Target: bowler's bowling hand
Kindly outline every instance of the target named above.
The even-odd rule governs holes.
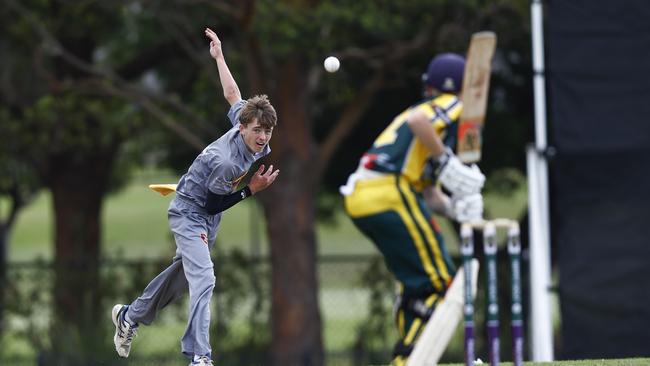
[[[205,28],[205,35],[211,40],[210,45],[210,54],[215,60],[219,58],[219,57],[223,57],[223,53],[220,39],[219,38],[215,32],[209,28]]]

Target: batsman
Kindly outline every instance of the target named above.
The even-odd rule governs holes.
[[[457,54],[445,53],[432,58],[423,77],[424,87],[424,99],[396,116],[376,139],[371,148],[364,153],[355,172],[350,175],[346,184],[339,189],[344,196],[345,210],[354,223],[376,246],[382,254],[389,269],[398,282],[395,309],[395,320],[400,338],[394,347],[392,364],[396,366],[405,365],[424,326],[444,297],[456,270],[446,249],[439,228],[432,215],[433,210],[457,221],[479,220],[483,215],[483,202],[481,192],[485,178],[477,166],[463,164],[453,152],[456,147],[458,123],[463,107],[459,97],[463,84],[465,58]]]

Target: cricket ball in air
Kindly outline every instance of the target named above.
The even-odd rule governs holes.
[[[339,59],[333,56],[328,56],[324,61],[324,66],[325,70],[331,73],[332,73],[336,72],[339,68],[340,67],[340,63]]]

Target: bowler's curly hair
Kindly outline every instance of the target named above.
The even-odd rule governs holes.
[[[240,115],[240,123],[245,126],[257,119],[259,125],[265,128],[272,128],[276,126],[277,122],[277,115],[275,110],[269,101],[267,95],[256,95],[249,99],[242,108]]]

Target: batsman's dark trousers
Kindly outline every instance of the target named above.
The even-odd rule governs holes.
[[[434,308],[438,300],[442,298],[454,275],[455,269],[450,257],[445,248],[441,234],[434,226],[431,214],[427,208],[423,196],[401,176],[387,175],[387,176],[357,181],[353,192],[345,198],[346,211],[356,225],[380,250],[389,269],[399,282],[399,294],[403,305],[406,299],[418,299],[423,301],[430,307]],[[396,316],[396,322],[404,346],[411,347],[425,322],[404,306],[399,306]]]

